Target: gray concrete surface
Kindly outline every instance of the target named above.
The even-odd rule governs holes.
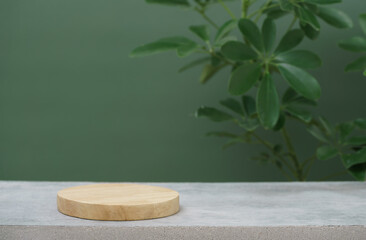
[[[38,182],[0,181],[0,239],[259,239],[263,240],[312,239],[366,239],[366,184],[358,182],[288,183],[144,183],[171,188],[179,192],[181,208],[180,212],[172,216],[158,219],[126,222],[84,220],[63,215],[57,211],[56,200],[57,191],[67,187],[92,183],[80,182]]]

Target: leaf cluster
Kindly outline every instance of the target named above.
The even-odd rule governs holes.
[[[237,18],[225,4],[225,0],[146,0],[147,2],[189,8],[199,13],[208,24],[193,25],[188,28],[195,38],[188,38],[184,36],[177,36],[162,38],[136,48],[131,52],[130,57],[141,57],[174,50],[179,57],[187,57],[193,54],[203,55],[180,68],[179,73],[197,66],[203,65],[199,80],[203,84],[207,83],[220,71],[225,68],[230,68],[230,75],[228,79],[228,93],[234,96],[219,102],[226,110],[205,106],[200,107],[196,112],[196,117],[205,117],[216,122],[231,121],[240,128],[240,134],[219,131],[207,133],[208,136],[215,136],[229,139],[224,148],[240,143],[253,144],[262,144],[268,150],[253,158],[262,162],[272,162],[288,179],[305,180],[313,159],[326,160],[339,156],[347,169],[358,180],[365,179],[366,165],[365,150],[362,136],[348,137],[354,129],[362,129],[362,119],[333,126],[324,118],[315,118],[309,108],[315,107],[321,95],[321,88],[317,79],[307,71],[321,66],[322,62],[318,55],[311,51],[297,48],[306,37],[314,41],[319,35],[321,29],[320,20],[329,25],[338,28],[349,28],[353,26],[352,20],[341,10],[328,6],[342,1],[340,0],[267,0],[257,9],[251,9],[255,0],[242,0],[242,11],[241,18]],[[297,156],[289,135],[285,128],[286,122],[292,119],[303,123],[309,133],[321,143],[314,155],[302,161]],[[221,5],[231,18],[221,25],[217,25],[206,13],[206,9],[213,4]],[[341,47],[351,51],[366,52],[366,38],[357,37],[340,42]],[[261,138],[255,131],[260,127],[275,132],[282,132],[283,143],[271,143]],[[276,23],[278,19],[289,15],[293,18],[286,32],[279,37]],[[366,69],[366,58],[362,57],[346,67],[346,71]],[[289,86],[282,95],[277,91],[278,78],[274,75],[279,75]],[[360,20],[361,26],[366,34],[366,15],[361,15]],[[263,21],[259,24],[261,17]],[[254,96],[249,95],[254,92]]]
[[[359,53],[366,53],[366,14],[361,14],[359,17],[359,23],[362,30],[365,36],[356,36],[349,39],[340,41],[339,44],[340,47],[348,51]],[[363,71],[363,75],[366,76],[366,55],[365,55],[358,58],[354,61],[347,65],[345,69],[346,72],[355,71]]]

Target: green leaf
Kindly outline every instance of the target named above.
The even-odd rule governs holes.
[[[363,74],[366,78],[366,68],[363,73]]]
[[[244,128],[246,131],[250,132],[254,131],[258,126],[259,128],[259,122],[258,118],[253,118],[249,117],[249,118],[244,119],[244,121],[240,123],[240,127]]]
[[[298,96],[297,92],[290,87],[289,86],[283,95],[282,98],[282,103],[285,105],[293,102]]]
[[[299,96],[295,99],[294,100],[292,104],[304,105],[311,106],[317,106],[317,102],[315,100],[311,100],[306,98],[302,96]]]
[[[178,70],[179,73],[194,67],[202,64],[209,61],[212,58],[210,57],[202,57],[204,58],[200,58],[188,63],[188,64],[185,65]]]
[[[231,31],[237,27],[237,20],[230,20],[226,22],[218,29],[218,30],[214,40],[215,44],[216,43],[220,40],[227,36]]]
[[[245,112],[248,117],[253,115],[256,114],[256,103],[254,98],[250,96],[246,95],[242,96],[242,101],[244,108]]]
[[[286,33],[282,39],[281,40],[275,51],[275,54],[288,51],[294,48],[298,45],[300,44],[304,37],[304,34],[302,30],[298,29],[294,29]]]
[[[331,25],[337,28],[351,28],[353,27],[353,23],[351,18],[342,11],[337,9],[331,8],[322,7],[318,7],[318,10],[317,15],[323,20],[330,25]]]
[[[213,66],[210,64],[206,64],[203,69],[199,80],[200,82],[200,83],[204,84],[214,76],[214,74],[218,72],[222,67],[223,66]]]
[[[241,32],[248,41],[258,50],[262,52],[263,50],[263,44],[262,37],[260,31],[257,26],[254,22],[248,19],[240,19],[238,25]]]
[[[240,102],[235,99],[231,98],[226,98],[228,99],[222,100],[221,99],[220,104],[224,106],[238,114],[244,116],[243,108],[242,107],[240,103]]]
[[[233,41],[237,41],[237,37],[235,36],[228,36],[224,37],[220,39],[216,42],[214,42],[216,43],[212,46],[220,48],[221,47],[228,42]]]
[[[350,145],[361,145],[366,144],[366,136],[354,136],[356,137],[351,137],[345,141],[345,144]]]
[[[310,69],[320,67],[322,64],[320,57],[316,54],[312,52],[304,50],[296,50],[292,51],[286,52],[280,54],[276,56],[276,60],[296,66],[305,69]]]
[[[364,71],[362,70],[366,69],[366,56],[363,56],[357,59],[353,62],[347,65],[345,69],[346,72],[355,71]]]
[[[288,106],[287,108],[286,106],[286,111],[293,116],[307,123],[308,123],[312,120],[312,116],[311,113],[303,109],[299,108],[295,106]]]
[[[362,52],[366,51],[366,39],[362,37],[352,37],[352,38],[347,40],[343,40],[339,42],[339,47],[340,47],[346,50],[356,52]]]
[[[278,131],[282,129],[285,125],[286,121],[286,117],[284,113],[281,110],[279,118],[276,124],[273,128],[274,131]]]
[[[227,113],[217,109],[210,107],[201,106],[196,112],[195,115],[197,117],[206,117],[213,121],[218,122],[234,120],[234,117],[231,115]]]
[[[258,56],[257,55],[255,51],[247,45],[237,41],[229,41],[222,46],[221,51],[224,56],[228,59],[234,61],[244,61],[254,59]]]
[[[366,119],[359,118],[355,120],[354,119],[354,123],[358,128],[366,130]]]
[[[350,135],[353,130],[355,126],[354,126],[353,122],[344,122],[346,123],[342,123],[338,125],[339,132],[340,134],[340,138],[341,142],[344,142],[347,136],[348,137]]]
[[[165,38],[158,40],[154,42],[143,45],[136,48],[130,53],[130,57],[142,57],[155,54],[172,50],[175,50],[182,46],[187,45],[192,43],[193,41],[184,37],[168,37],[170,38]]]
[[[300,22],[300,27],[304,32],[307,37],[312,40],[313,40],[317,39],[320,33],[320,31],[315,30],[312,26],[308,24],[304,24]]]
[[[210,132],[206,133],[206,136],[213,136],[217,137],[230,138],[239,138],[239,136],[238,135],[226,132]]]
[[[177,6],[181,6],[186,7],[190,6],[189,2],[187,1],[189,0],[146,0],[147,3],[153,3],[166,5]]]
[[[339,3],[343,1],[341,0],[306,0],[303,2],[306,2],[316,4],[330,4]]]
[[[279,0],[279,3],[282,10],[287,11],[292,11],[293,9],[294,8],[292,3],[288,0]]]
[[[318,127],[314,125],[310,125],[307,129],[308,132],[316,138],[321,141],[326,143],[329,142],[327,137],[324,134],[319,127]]]
[[[337,156],[338,152],[338,150],[332,146],[324,145],[326,146],[322,146],[318,148],[317,149],[316,154],[318,159],[321,160],[328,160]]]
[[[229,93],[233,95],[241,95],[243,94],[253,87],[253,86],[258,80],[261,74],[261,67],[262,66],[257,63],[244,63],[244,64],[235,69],[232,73],[229,82]]]
[[[305,71],[297,67],[287,64],[283,63],[278,65],[278,68],[280,72],[283,77],[296,92],[305,97],[312,100],[315,100],[319,98],[321,94],[321,89],[319,84],[315,78],[311,75]]]
[[[366,148],[363,148],[362,150],[355,152],[357,153],[347,154],[343,154],[342,157],[343,163],[347,169],[357,164],[359,164],[366,163]]]
[[[257,107],[259,118],[262,124],[265,128],[269,129],[273,128],[276,124],[279,118],[280,112],[280,105],[277,90],[271,77],[268,73],[261,82],[258,90],[257,97]]]
[[[264,47],[267,53],[272,51],[271,50],[273,49],[276,38],[276,26],[274,22],[271,18],[267,18],[264,22],[262,26],[262,35]]]
[[[349,172],[356,180],[361,181],[365,181],[366,179],[366,163],[362,163],[364,164],[358,164],[353,166],[348,169]]]
[[[185,44],[177,48],[177,55],[180,57],[184,57],[188,56],[193,53],[200,47],[197,43],[193,42],[191,42],[186,44]]]
[[[205,42],[209,42],[209,30],[207,26],[205,25],[197,25],[193,26],[190,26],[189,29]]]
[[[304,8],[297,8],[301,22],[309,24],[311,27],[317,31],[319,31],[320,27],[320,25],[315,15],[310,11]]]
[[[222,54],[218,52],[216,53],[215,54],[211,56],[211,65],[215,67],[218,66],[219,66],[219,65],[222,61],[222,57],[224,56],[220,55]]]
[[[267,12],[267,17],[273,19],[278,19],[288,14],[290,12],[284,11],[280,8],[271,8],[270,10],[266,11],[263,12]]]
[[[328,120],[323,117],[319,117],[319,121],[321,125],[325,131],[327,135],[331,136],[333,134],[334,130],[333,126],[330,124]]]
[[[317,102],[313,100],[308,99],[302,96],[300,96],[290,87],[289,87],[284,94],[282,98],[282,101],[283,105],[287,105],[292,104],[300,105],[317,106]]]
[[[366,34],[366,14],[361,14],[359,17],[359,21],[361,29],[363,30],[364,34]]]

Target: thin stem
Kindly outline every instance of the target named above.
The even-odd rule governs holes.
[[[246,18],[247,16],[248,9],[250,4],[250,0],[242,0],[242,11],[241,16],[242,18]]]
[[[272,160],[273,161],[269,160],[281,171],[281,173],[288,179],[286,180],[293,181],[292,177],[282,168],[276,164],[276,162]]]
[[[280,159],[282,163],[288,167],[290,172],[296,176],[296,172],[294,168],[280,155],[273,150],[273,146],[268,142],[264,140],[256,134],[254,133],[251,134],[256,138],[256,139],[270,150],[276,157]]]
[[[315,160],[316,159],[316,155],[315,154],[313,155],[307,159],[301,164],[301,168],[305,167],[309,162]]]
[[[294,17],[288,28],[286,32],[290,31],[296,22],[297,20],[297,16],[294,16]]]
[[[311,158],[311,159],[307,168],[304,172],[304,179],[306,179],[308,177],[310,170],[316,159],[317,158]]]
[[[248,16],[249,19],[261,12],[261,13],[265,11],[266,10],[276,7],[280,6],[278,5],[280,4],[273,4],[271,5],[266,7],[264,6],[266,8],[261,8],[253,12],[249,15]]]
[[[219,29],[218,25],[215,24],[205,13],[203,9],[198,9],[197,7],[193,9],[195,9],[195,11],[196,11],[209,23],[214,27],[214,28]]]
[[[222,0],[217,1],[221,4],[221,5],[227,12],[231,17],[231,18],[235,20],[236,18],[235,14],[226,6]]]
[[[292,144],[292,142],[287,131],[285,127],[283,127],[282,130],[282,134],[284,139],[289,153],[290,153],[290,157],[292,160],[296,169],[297,174],[296,175],[297,179],[301,181],[305,180],[303,178],[302,170],[300,165],[294,148]]]
[[[229,61],[225,58],[221,57],[223,56],[218,55],[213,51],[212,51],[208,53],[212,55],[211,56],[217,57],[218,58],[224,62],[228,65],[233,65],[233,66],[236,64]]]
[[[347,170],[343,170],[338,172],[337,172],[329,175],[319,180],[320,181],[325,181],[331,179],[335,177],[340,176],[347,174]]]
[[[259,140],[257,141],[259,141],[268,148],[272,150],[273,148],[273,146],[269,142],[264,140],[256,134],[254,133],[252,133],[253,136]]]
[[[267,0],[267,2],[263,5],[258,13],[258,15],[256,17],[254,21],[257,22],[258,22],[258,21],[262,15],[263,11],[269,6],[272,1],[273,0]]]

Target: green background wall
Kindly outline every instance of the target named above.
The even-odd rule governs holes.
[[[178,75],[177,69],[191,59],[179,59],[172,53],[140,59],[129,59],[128,54],[136,46],[161,37],[175,35],[189,35],[188,25],[205,23],[196,13],[176,8],[145,4],[143,0],[1,0],[0,8],[0,180],[76,180],[111,181],[279,181],[283,179],[272,166],[261,165],[248,158],[261,149],[243,145],[223,151],[221,147],[223,140],[204,137],[205,132],[215,130],[236,130],[231,125],[211,123],[203,119],[194,119],[193,111],[202,104],[217,106],[217,101],[228,96],[226,89],[228,70],[222,72],[204,87],[198,83],[199,68]],[[334,122],[366,116],[365,101],[366,79],[359,74],[343,74],[344,65],[358,56],[338,49],[336,45],[337,40],[361,34],[358,24],[352,30],[340,30],[324,25],[319,41],[304,41],[301,47],[318,51],[324,62],[324,67],[314,72],[323,88],[319,111]],[[309,156],[314,146],[313,139],[296,125],[291,125],[290,131],[302,156]],[[317,163],[310,180],[316,180],[327,174],[342,169],[340,160]],[[338,6],[356,20],[361,11],[366,12],[365,0],[346,0]],[[219,24],[228,19],[226,13],[217,6],[208,12]],[[278,28],[288,27],[288,19],[284,19]],[[337,179],[347,180],[352,178],[345,176]],[[230,4],[233,8],[237,3]]]

